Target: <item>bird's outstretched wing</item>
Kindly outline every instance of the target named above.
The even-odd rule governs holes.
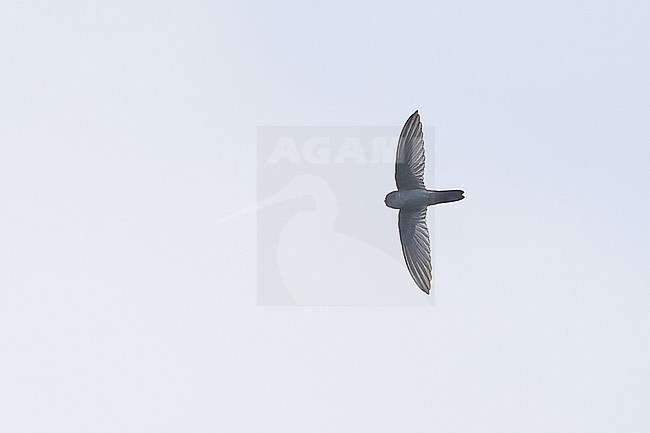
[[[424,177],[425,160],[423,130],[418,111],[416,110],[407,120],[401,132],[398,143],[395,170],[395,178],[398,189],[425,189]]]
[[[412,277],[421,290],[429,295],[431,283],[431,268],[430,245],[429,234],[426,222],[426,208],[412,211],[408,210],[400,210],[399,215],[399,230],[403,253],[409,271]]]

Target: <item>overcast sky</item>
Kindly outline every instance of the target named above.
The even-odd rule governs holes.
[[[650,232],[650,7],[646,1],[552,1],[304,2],[278,1],[3,2],[0,16],[0,432],[277,432],[374,433],[413,432],[646,432],[649,424]],[[280,301],[288,306],[259,306],[261,291],[274,289],[293,270],[291,256],[278,254],[277,280],[258,281],[258,246],[281,250],[277,243],[259,243],[257,233],[302,237],[296,220],[314,205],[300,198],[224,222],[218,220],[265,197],[258,196],[258,127],[400,126],[418,108],[427,129],[427,186],[465,189],[467,199],[429,212],[435,262],[435,305],[423,307],[305,307],[287,295],[306,273],[287,283]],[[384,207],[382,196],[393,188],[391,163],[350,174],[329,164],[305,171],[329,182],[339,207],[330,234],[317,240],[346,239],[361,248],[372,244],[377,261],[366,258],[364,272],[340,279],[364,291],[364,282],[384,271],[421,296],[400,260],[395,211]],[[369,186],[361,218],[350,200],[363,184]],[[274,182],[269,194],[283,187],[281,172],[264,171]],[[340,265],[322,257],[318,263],[333,276]],[[354,193],[339,193],[347,183]]]

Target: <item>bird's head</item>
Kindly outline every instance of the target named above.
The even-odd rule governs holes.
[[[397,203],[399,196],[399,192],[397,191],[393,191],[386,195],[385,200],[386,207],[387,206],[396,209],[398,209]]]

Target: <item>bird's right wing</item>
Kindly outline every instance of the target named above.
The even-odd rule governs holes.
[[[421,209],[413,211],[405,210],[400,210],[399,215],[399,230],[403,253],[409,271],[412,277],[420,289],[429,295],[431,283],[431,273],[432,267],[431,263],[429,234],[426,221],[426,208]]]
[[[416,110],[407,120],[401,132],[397,149],[395,169],[395,178],[398,189],[425,189],[424,178],[425,159],[423,131],[418,111]]]

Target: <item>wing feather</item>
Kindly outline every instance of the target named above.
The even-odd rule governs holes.
[[[429,295],[431,285],[432,267],[430,253],[430,243],[429,234],[426,221],[426,207],[418,210],[400,210],[398,223],[403,253],[407,267],[412,277],[420,289]]]
[[[425,189],[424,178],[425,159],[423,131],[418,111],[416,110],[407,120],[401,132],[398,144],[396,157],[395,176],[397,187],[399,189]]]

